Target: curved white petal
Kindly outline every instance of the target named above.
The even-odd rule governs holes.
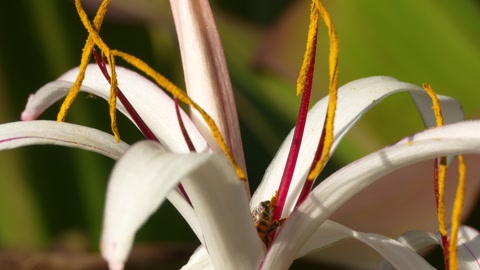
[[[186,86],[189,96],[211,116],[219,128],[240,167],[246,172],[245,161],[236,107],[230,80],[222,46],[208,0],[191,1],[187,0],[170,1],[181,52]],[[192,109],[190,115],[204,137],[214,150],[221,151],[212,135],[210,129],[201,116],[196,110]]]
[[[475,229],[468,226],[461,226],[459,229],[457,243],[456,243],[458,250],[458,263],[459,269],[463,269],[467,270],[472,269],[480,269],[480,233]],[[420,231],[412,231],[404,234],[399,238],[399,241],[407,246],[411,249],[417,252],[434,245],[441,245],[441,238],[438,234],[436,235],[428,232]],[[395,269],[389,263],[384,261],[380,265],[378,269]]]
[[[288,218],[271,247],[270,252],[286,255],[276,259],[282,261],[281,265],[288,263],[299,251],[313,232],[339,207],[354,195],[383,176],[394,170],[419,161],[443,155],[453,155],[463,153],[480,153],[480,121],[466,121],[460,123],[447,125],[443,127],[431,129],[411,136],[393,145],[380,150],[352,163],[333,174],[315,188],[306,199]],[[291,244],[287,246],[278,243],[288,240]],[[274,257],[266,259],[270,260]]]
[[[457,244],[458,248],[459,269],[480,269],[480,232],[473,228],[466,226],[462,226],[459,231]]]
[[[431,246],[434,245],[440,244],[441,242],[440,238],[434,234],[429,232],[421,231],[410,231],[401,235],[398,239],[398,241],[409,247],[411,249],[417,252],[421,251],[423,249]]]
[[[337,110],[334,125],[334,143],[331,153],[333,153],[340,140],[353,125],[371,108],[385,98],[394,93],[406,91],[410,92],[418,106],[427,127],[435,126],[430,98],[421,87],[407,83],[401,82],[391,77],[370,77],[351,82],[339,88]],[[292,210],[309,169],[322,131],[328,100],[328,96],[321,100],[309,111],[303,139],[299,155],[284,211],[284,216]],[[251,209],[262,201],[270,199],[274,191],[278,189],[293,135],[293,129],[285,140],[268,168],[261,184],[252,198]],[[453,99],[445,96],[439,96],[446,122],[446,124],[463,120],[463,113],[461,105]]]
[[[432,233],[423,231],[410,231],[403,234],[398,238],[398,241],[409,248],[413,251],[417,252],[417,253],[426,248],[436,245],[440,244],[441,241],[439,237]],[[396,268],[392,266],[390,262],[384,260],[378,265],[377,270],[395,270]]]
[[[244,183],[238,179],[234,169],[222,153],[212,154],[212,162],[207,166],[198,167],[181,182],[191,201],[202,230],[205,245],[215,269],[257,269],[265,253],[264,247],[253,224],[251,213],[248,204],[248,198],[244,190]]]
[[[112,269],[122,269],[132,244],[135,233],[146,220],[161,204],[167,195],[174,196],[171,191],[181,180],[183,186],[187,193],[197,216],[202,238],[208,247],[213,264],[219,269],[227,269],[229,264],[243,266],[247,269],[258,265],[264,253],[262,244],[253,225],[243,184],[238,180],[234,170],[223,154],[197,153],[174,154],[170,152],[166,152],[160,144],[149,141],[143,141],[132,146],[116,164],[108,185],[101,245],[101,251]],[[200,230],[196,230],[198,236]]]
[[[311,236],[297,255],[297,257],[302,257],[313,251],[315,251],[344,239],[351,238],[355,239],[371,247],[379,253],[392,265],[398,269],[433,269],[422,257],[418,255],[407,246],[398,241],[394,240],[382,235],[358,232],[332,221],[326,220]]]
[[[53,121],[39,120],[38,121],[18,122],[7,123],[0,125],[0,150],[10,149],[30,145],[50,144],[84,149],[89,151],[96,152],[109,157],[113,159],[117,159],[125,152],[129,145],[123,142],[116,143],[114,137],[102,131],[95,129],[73,124]]]
[[[209,158],[208,154],[175,154],[165,151],[160,144],[150,141],[142,141],[132,146],[116,164],[111,175],[107,190],[101,246],[101,251],[112,269],[121,269],[131,247],[135,233],[147,219],[160,205],[164,200],[167,194],[188,174],[197,166],[202,166]]]
[[[477,230],[468,226],[460,226],[458,233],[457,244],[458,252],[458,261],[459,269],[480,269],[480,232]],[[412,250],[419,251],[427,247],[434,245],[441,245],[441,238],[439,235],[421,231],[417,231],[404,234],[399,241],[409,244]]]
[[[170,97],[161,89],[158,86],[136,72],[117,66],[116,70],[120,89],[141,117],[165,147],[174,152],[189,152],[188,148],[180,129],[175,111],[174,103]],[[25,109],[22,113],[22,120],[31,120],[35,119],[45,110],[54,103],[67,94],[78,74],[78,67],[68,71],[56,80],[47,84],[38,90],[35,94],[31,95]],[[87,69],[81,90],[98,96],[108,100],[110,88],[109,84],[96,64],[90,64]],[[191,139],[197,151],[203,151],[208,148],[207,144],[190,119],[187,114],[181,111],[183,121]],[[117,102],[118,109],[124,114],[131,119],[121,102]]]
[[[430,232],[436,232],[438,228],[435,200],[431,199],[435,196],[431,180],[426,182],[425,179],[432,179],[432,167],[435,159],[429,159],[403,167],[384,176],[374,183],[355,195],[333,213],[329,218],[334,221],[358,231],[375,233],[395,238],[410,230],[418,230]],[[352,240],[346,240],[319,253],[309,255],[307,260],[322,262],[328,262],[337,265],[343,265],[353,263],[355,267],[364,267],[361,269],[374,269],[382,259],[377,253],[369,249],[360,249],[361,244]],[[463,220],[469,216],[476,205],[480,188],[480,165],[480,154],[467,154],[463,156],[467,169],[464,207],[462,213]],[[458,160],[453,160],[451,167],[447,170],[445,190],[446,220],[450,220],[458,182]],[[344,252],[345,249],[355,250],[355,252]]]

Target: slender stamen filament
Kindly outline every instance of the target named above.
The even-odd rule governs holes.
[[[443,248],[444,262],[446,266],[446,269],[448,269],[449,261],[449,254],[448,252],[450,244],[448,240],[445,219],[445,214],[444,189],[444,181],[446,170],[446,159],[447,158],[443,157],[439,160],[437,157],[434,162],[434,184],[435,200],[437,208],[437,214],[442,245]]]
[[[319,10],[319,12],[323,19],[329,31],[329,99],[326,117],[324,123],[319,143],[306,180],[297,200],[296,207],[302,203],[308,195],[313,187],[314,181],[318,176],[329,158],[331,148],[333,144],[333,132],[337,98],[338,63],[338,53],[339,47],[336,32],[330,17],[327,11],[320,1],[315,0]]]
[[[459,168],[459,181],[455,198],[452,216],[452,224],[450,238],[448,240],[445,213],[445,201],[444,197],[445,189],[445,184],[447,161],[447,157],[441,157],[439,163],[437,158],[434,165],[434,186],[437,209],[438,220],[443,249],[445,268],[447,269],[454,270],[458,269],[457,246],[456,242],[458,231],[460,225],[461,213],[463,203],[465,184],[465,173],[466,169],[463,156],[458,156]],[[423,84],[424,89],[430,97],[432,101],[432,108],[437,122],[437,126],[443,126],[444,121],[438,97],[429,84]]]
[[[456,242],[457,244],[458,233],[461,221],[461,218],[464,201],[465,194],[466,176],[466,167],[464,159],[462,155],[458,155],[458,161],[459,165],[458,166],[459,179],[457,188],[455,198],[452,214],[450,241],[449,252],[449,259],[450,257],[449,266],[450,270],[454,270],[458,269],[457,247]]]
[[[281,217],[288,193],[301,145],[301,143],[305,127],[312,86],[316,52],[316,48],[318,28],[318,11],[314,2],[312,2],[310,14],[310,24],[308,32],[307,45],[303,63],[297,83],[297,94],[303,93],[301,103],[292,141],[285,167],[280,184],[278,192],[278,202],[275,208],[272,216],[272,220],[279,220]]]
[[[177,117],[182,134],[188,147],[191,152],[196,152],[196,150],[185,127],[183,120],[181,116],[179,102],[178,103],[178,98],[174,97],[175,109]]]
[[[119,57],[143,72],[153,79],[156,83],[181,101],[198,111],[212,131],[212,135],[228,159],[235,169],[237,175],[240,180],[246,181],[246,175],[234,159],[232,154],[213,119],[197,104],[190,99],[187,94],[172,83],[141,60],[129,54],[116,50],[111,50],[98,34],[102,20],[105,15],[110,0],[104,0],[101,5],[94,20],[94,24],[92,25],[81,4],[81,0],[75,0],[77,11],[84,26],[87,30],[89,35],[84,49],[77,79],[64,102],[57,117],[58,121],[64,121],[67,112],[78,92],[83,81],[92,50],[94,45],[98,46],[106,58],[110,68],[111,76],[111,92],[109,102],[111,122],[111,127],[117,141],[120,140],[116,125],[116,118],[115,113],[116,109],[117,87],[117,81],[115,69],[115,57]]]
[[[315,0],[315,2],[318,7],[319,12],[328,30],[329,38],[329,100],[322,138],[323,142],[320,160],[317,162],[312,164],[312,168],[307,178],[307,181],[314,181],[318,176],[329,158],[331,149],[333,144],[334,134],[334,122],[337,103],[338,81],[338,59],[339,47],[337,34],[332,21],[326,9],[323,5],[320,0]]]
[[[122,91],[117,87],[117,96],[125,108],[132,118],[135,123],[146,138],[150,140],[157,141],[158,143],[158,140],[154,134],[151,130],[139,115],[133,106],[124,95]],[[104,76],[110,84],[111,79],[110,75],[107,70],[104,56],[102,53],[102,60],[98,55],[98,54],[94,48],[93,53],[96,61],[102,72]]]
[[[279,189],[279,201],[278,206],[274,213],[274,218],[279,219],[283,210],[284,205],[295,166],[296,159],[299,151],[307,112],[302,110],[303,106],[308,107],[308,99],[304,98],[307,93],[309,99],[312,83],[315,60],[319,16],[321,15],[329,31],[330,48],[329,57],[329,101],[328,108],[322,132],[316,153],[307,178],[305,182],[296,204],[297,206],[304,200],[311,190],[314,181],[322,169],[328,159],[333,142],[333,123],[335,115],[337,96],[338,64],[338,39],[333,24],[327,11],[319,0],[313,0],[311,7],[310,22],[306,53],[305,54],[304,61],[297,84],[297,94],[302,86],[305,92],[302,100],[301,107],[294,135],[292,144],[284,174]],[[301,128],[300,136],[297,136],[297,129]]]
[[[274,209],[272,217],[272,223],[280,227],[285,219],[282,219],[282,214],[288,194],[300,149],[307,118],[308,110],[310,99],[315,64],[319,16],[321,15],[329,31],[330,45],[330,55],[329,59],[330,69],[330,83],[329,88],[330,96],[327,114],[324,125],[317,152],[311,166],[310,172],[306,180],[302,191],[297,201],[297,205],[301,203],[306,197],[310,191],[313,184],[313,180],[317,177],[327,160],[333,143],[333,122],[335,114],[337,97],[338,55],[338,40],[330,18],[328,13],[319,0],[313,0],[311,5],[310,14],[310,23],[308,33],[307,44],[304,59],[297,83],[297,95],[303,93],[298,116],[287,160],[278,191],[278,200],[277,205]],[[271,234],[272,240],[275,236],[275,230]]]
[[[134,121],[147,139],[159,142],[154,134],[146,124],[128,100],[123,94],[121,90],[117,86],[117,95],[121,102],[124,106]],[[105,59],[103,53],[101,60],[94,48],[93,53],[96,61],[102,73],[109,83],[111,82],[111,78],[106,67]],[[177,99],[175,99],[175,108],[177,112],[177,116],[179,120],[179,123],[186,141],[191,151],[195,151],[195,150],[187,133],[184,126],[179,112]],[[180,191],[189,204],[192,205],[186,192],[181,183],[177,186]]]
[[[174,98],[174,102],[176,114],[182,134],[188,147],[191,153],[192,152],[197,152],[185,127],[183,120],[181,116],[179,103],[177,98],[175,96]],[[193,207],[193,206],[182,184],[180,183],[179,182],[178,187],[180,191],[189,204]]]
[[[85,76],[85,72],[88,64],[90,60],[92,50],[95,44],[93,39],[89,35],[83,49],[80,66],[79,67],[79,73],[74,84],[67,95],[63,103],[57,116],[57,121],[64,121],[66,117],[67,112],[69,108],[78,94],[81,85]],[[94,28],[99,31],[107,10],[110,0],[104,0],[100,6],[97,12],[93,21]],[[78,6],[82,7],[81,6],[81,0],[75,0],[75,4],[78,12]]]
[[[197,110],[210,128],[212,135],[234,168],[239,179],[243,181],[247,181],[246,175],[234,159],[232,154],[221,134],[221,133],[214,121],[199,105],[189,98],[187,94],[163,76],[137,57],[117,50],[111,50],[112,54],[121,58],[138,69],[142,71],[159,85],[163,86],[163,88],[181,101]]]
[[[318,163],[322,155],[324,147],[325,137],[325,127],[322,131],[322,133],[316,152],[311,166],[309,171],[309,175],[311,174],[314,169],[314,164]],[[314,182],[313,180],[309,181],[307,178],[307,181],[305,181],[299,196],[297,200],[295,208],[296,207],[298,207],[306,198],[310,192],[313,186]],[[324,128],[327,123],[326,119],[325,118]]]
[[[449,267],[449,252],[448,252],[450,243],[448,241],[445,216],[445,202],[444,198],[445,184],[446,171],[447,161],[446,157],[441,157],[434,160],[434,186],[435,198],[437,209],[437,213],[439,228],[439,230],[441,237],[443,249],[445,267],[448,269]],[[430,97],[432,101],[432,107],[436,120],[438,126],[443,126],[444,122],[444,119],[441,111],[441,107],[436,94],[429,84],[423,84],[423,88]]]

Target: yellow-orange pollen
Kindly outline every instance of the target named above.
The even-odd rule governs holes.
[[[459,155],[458,157],[459,169],[459,180],[457,188],[452,212],[451,225],[451,232],[448,241],[448,250],[444,250],[444,255],[446,258],[446,268],[450,270],[454,270],[458,269],[457,244],[458,231],[460,226],[465,190],[465,183],[466,167],[463,156]],[[436,194],[437,200],[437,212],[439,227],[439,233],[447,240],[447,227],[445,215],[446,215],[445,202],[444,196],[445,192],[445,183],[447,163],[447,157],[441,157],[440,159],[437,178],[438,180],[438,194]],[[432,101],[432,109],[436,118],[437,126],[444,126],[444,120],[441,109],[440,103],[436,94],[429,84],[423,84],[424,89],[430,97]]]
[[[81,0],[75,0],[76,9],[84,26],[88,32],[88,37],[84,47],[79,68],[79,73],[75,82],[66,97],[57,116],[57,121],[64,121],[66,117],[68,110],[78,94],[81,85],[85,76],[86,69],[91,57],[92,51],[95,45],[99,48],[106,57],[110,70],[111,84],[109,104],[109,109],[111,121],[111,128],[116,140],[119,141],[120,137],[117,127],[116,119],[117,77],[115,70],[115,57],[119,57],[139,70],[143,72],[160,86],[182,102],[192,107],[199,112],[209,127],[214,138],[233,166],[240,180],[246,181],[246,175],[234,159],[232,154],[213,119],[197,104],[189,98],[187,94],[163,76],[137,57],[131,55],[117,50],[112,50],[102,39],[99,35],[100,28],[106,13],[110,0],[103,0],[93,21],[93,26],[89,19],[81,4]]]
[[[333,143],[334,135],[334,122],[337,103],[338,81],[338,65],[339,43],[335,28],[328,12],[320,0],[313,0],[312,3],[316,8],[316,16],[312,11],[310,22],[311,25],[318,25],[318,13],[321,16],[328,30],[329,40],[329,99],[327,113],[325,123],[325,133],[322,154],[319,160],[311,167],[313,168],[310,172],[307,178],[308,181],[312,181],[317,178],[327,161],[328,160]],[[309,35],[307,43],[311,43],[314,40],[309,30]],[[307,45],[307,50],[311,46]]]

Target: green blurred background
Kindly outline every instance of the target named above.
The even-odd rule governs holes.
[[[365,76],[386,75],[417,84],[429,82],[438,93],[453,96],[463,104],[468,118],[476,118],[480,112],[478,90],[480,83],[480,3],[474,0],[440,1],[413,1],[350,0],[346,1],[325,1],[335,24],[340,40],[340,84]],[[250,179],[254,188],[282,140],[294,124],[298,102],[294,94],[294,83],[303,57],[309,10],[309,1],[267,0],[218,0],[212,2],[237,99]],[[50,146],[36,146],[0,152],[0,250],[18,249],[48,250],[56,243],[74,246],[81,242],[79,249],[97,250],[106,182],[113,162],[107,158],[83,151]],[[0,123],[17,121],[29,95],[70,68],[78,65],[86,33],[77,16],[73,1],[57,0],[1,1],[0,10]],[[142,1],[114,0],[101,32],[104,39],[112,47],[139,56],[176,83],[183,86],[181,63],[168,1]],[[333,169],[422,128],[420,119],[407,95],[398,94],[376,107],[349,134],[336,153],[329,168]],[[165,205],[143,228],[136,239],[140,242],[191,242],[196,239],[188,226],[170,205]],[[103,100],[80,94],[66,120],[109,131],[108,107]],[[321,25],[315,82],[315,100],[325,95],[327,86],[327,33]],[[140,133],[123,117],[119,124],[122,139],[130,143],[141,139]],[[59,103],[42,115],[41,119],[55,119]],[[83,1],[92,7],[90,15],[99,1]]]

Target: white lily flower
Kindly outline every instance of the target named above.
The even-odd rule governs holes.
[[[422,269],[430,266],[406,246],[394,240],[379,235],[358,233],[326,219],[348,199],[389,172],[418,161],[432,158],[442,154],[475,153],[480,152],[480,136],[474,134],[480,129],[480,122],[463,122],[461,123],[425,131],[368,156],[343,168],[320,184],[300,207],[289,214],[286,222],[266,254],[256,234],[248,210],[244,208],[248,203],[247,197],[240,195],[242,188],[238,181],[230,181],[224,179],[236,179],[235,173],[225,160],[218,157],[218,161],[201,163],[205,174],[196,172],[199,169],[184,169],[186,163],[178,160],[187,160],[196,155],[198,160],[202,160],[210,154],[190,154],[176,155],[160,150],[155,150],[157,144],[150,142],[140,143],[129,150],[116,166],[110,183],[106,211],[106,224],[120,224],[120,220],[127,220],[128,230],[104,228],[102,247],[107,258],[115,266],[122,265],[126,252],[119,245],[126,239],[130,241],[141,224],[135,221],[144,221],[153,211],[151,206],[158,207],[159,197],[164,196],[174,185],[165,185],[174,177],[169,173],[162,175],[164,171],[176,171],[187,193],[191,199],[190,213],[186,215],[186,209],[179,209],[208,251],[201,248],[184,269],[198,269],[199,265],[212,264],[214,269],[223,269],[241,265],[249,269],[283,269],[288,267],[294,259],[348,237],[357,239],[371,246],[398,268],[407,269]],[[122,200],[122,215],[109,215],[109,207],[116,209]],[[127,194],[130,199],[125,203],[125,197],[117,194]],[[184,199],[178,196],[171,202],[176,205],[175,201]],[[137,187],[141,187],[141,192],[136,193]],[[454,140],[462,143],[452,144]],[[183,173],[191,174],[184,177]]]
[[[118,268],[125,260],[135,233],[166,197],[173,203],[185,218],[203,244],[209,247],[209,257],[195,255],[185,269],[196,268],[199,263],[212,263],[219,269],[238,263],[235,258],[240,258],[250,266],[258,267],[262,259],[264,269],[274,269],[280,265],[269,260],[277,261],[276,256],[285,256],[282,245],[281,239],[291,241],[291,234],[298,229],[287,226],[296,220],[295,215],[311,200],[316,201],[318,194],[335,194],[335,208],[329,206],[322,211],[322,216],[315,228],[332,228],[337,234],[331,234],[334,240],[315,242],[315,234],[324,235],[322,230],[302,234],[304,245],[299,244],[298,250],[291,252],[290,261],[281,263],[286,267],[297,257],[302,256],[346,237],[354,237],[375,247],[376,243],[385,241],[383,236],[363,235],[326,220],[331,213],[350,197],[369,184],[349,184],[353,190],[347,196],[337,191],[346,184],[333,175],[317,187],[297,211],[292,211],[293,207],[288,207],[283,217],[289,217],[267,254],[255,230],[250,212],[260,201],[266,200],[275,192],[277,179],[271,176],[283,169],[278,160],[285,157],[283,153],[291,144],[291,135],[288,136],[268,170],[263,182],[251,200],[244,194],[241,182],[221,154],[196,153],[174,154],[171,149],[186,152],[181,132],[175,128],[177,119],[170,115],[174,109],[172,100],[162,95],[159,88],[134,72],[117,67],[120,88],[141,116],[169,151],[165,151],[159,144],[152,142],[139,143],[130,149],[117,164],[111,178],[107,199],[102,247],[103,253],[110,262],[113,269]],[[410,91],[415,97],[427,125],[432,125],[433,120],[428,97],[420,87],[405,83],[386,77],[373,77],[352,82],[340,88],[336,122],[335,147],[342,137],[365,112],[388,95],[402,91]],[[62,97],[73,83],[77,68],[61,76],[59,80],[48,84],[31,97],[23,115],[38,115],[52,103]],[[324,124],[316,119],[324,117],[327,104],[325,97],[313,107],[309,114],[306,125],[311,134],[305,138],[301,150],[299,166],[305,175],[308,171],[306,156],[313,156],[314,148],[310,145],[319,138]],[[109,87],[98,68],[92,65],[88,69],[82,90],[108,99]],[[463,116],[460,105],[451,98],[440,97],[447,121],[452,122],[460,120]],[[422,259],[392,239],[392,250],[382,255],[388,258],[401,258],[412,255],[411,262]],[[438,156],[438,151],[434,154],[411,150],[408,161],[415,162],[413,158],[420,155],[422,159]],[[291,194],[298,192],[302,173],[295,173]],[[181,181],[192,204],[191,206],[175,187]],[[187,115],[183,117],[190,134],[195,134],[196,130]],[[354,166],[355,173],[361,175],[373,170],[368,167],[364,169]],[[160,121],[171,121],[168,129],[157,129]],[[161,173],[172,166],[175,176]],[[164,110],[154,105],[163,103],[172,110]],[[143,86],[142,95],[135,95],[139,84]],[[393,169],[378,167],[384,175]],[[225,212],[235,213],[228,222]],[[197,173],[200,167],[205,169],[208,175]],[[18,123],[31,126],[41,121]],[[442,149],[435,146],[443,154],[455,154]],[[11,127],[12,133],[4,136],[13,138],[16,133]],[[372,182],[381,176],[376,175],[367,179]],[[94,149],[109,144],[98,142]],[[46,122],[55,125],[71,125],[64,123]],[[110,155],[115,158],[124,151],[124,146],[115,156]],[[409,254],[398,257],[388,254],[397,254],[398,247],[398,254]],[[458,153],[473,149],[471,145]],[[193,137],[202,142],[202,135]],[[75,145],[89,145],[75,141]],[[207,254],[202,247],[199,254]],[[334,187],[324,188],[330,182]],[[115,145],[109,134],[110,144]],[[119,111],[125,110],[119,103]],[[304,226],[305,219],[298,220]],[[358,162],[341,170],[346,170]],[[227,178],[236,180],[225,182]],[[215,199],[212,193],[219,194]],[[16,135],[23,138],[28,135]],[[310,220],[308,224],[317,224]],[[234,235],[239,237],[235,242]]]
[[[308,113],[298,159],[281,217],[283,221],[271,242],[267,241],[270,228],[266,228],[266,238],[261,239],[252,219],[252,214],[262,202],[270,201],[278,188],[293,136],[293,131],[285,140],[268,169],[261,184],[251,199],[244,181],[240,180],[235,169],[223,153],[219,153],[214,137],[201,119],[193,113],[191,118],[182,111],[180,117],[176,115],[174,101],[154,84],[132,71],[117,66],[116,71],[119,87],[139,116],[132,116],[121,103],[116,107],[134,122],[140,118],[152,132],[158,142],[142,141],[128,148],[125,143],[115,144],[112,137],[98,131],[69,124],[38,121],[0,125],[0,150],[29,144],[50,143],[84,148],[102,153],[115,159],[122,155],[112,172],[108,187],[101,244],[101,251],[112,270],[123,269],[136,232],[166,199],[174,205],[189,224],[202,245],[183,269],[287,269],[295,259],[316,252],[345,238],[355,239],[373,248],[397,269],[432,269],[430,265],[415,252],[418,246],[402,240],[398,241],[374,232],[358,232],[330,220],[330,216],[351,198],[389,173],[413,163],[441,156],[465,153],[480,153],[480,121],[453,123],[463,120],[462,108],[453,98],[438,96],[446,121],[450,125],[421,132],[354,162],[337,171],[313,189],[299,206],[295,206],[309,170],[324,127],[329,97],[320,100]],[[221,48],[208,1],[171,0],[178,31],[188,89],[192,96],[199,97],[201,105],[214,119],[240,167],[244,169],[243,154],[231,89],[222,52],[214,49]],[[436,125],[430,98],[420,87],[387,77],[371,77],[355,81],[338,88],[338,102],[334,124],[334,139],[331,154],[345,134],[370,108],[393,93],[409,91],[428,129]],[[73,69],[42,88],[31,97],[22,116],[23,120],[34,120],[48,107],[67,93],[77,77],[78,69]],[[90,64],[87,69],[81,90],[109,99],[110,86],[99,69]],[[191,153],[179,123],[179,117],[183,122],[196,151]],[[460,266],[466,260],[478,257],[480,250],[468,249],[473,255],[469,257],[459,256]],[[465,233],[461,232],[460,245],[465,243]],[[47,129],[44,135],[35,128]],[[471,264],[465,263],[465,269],[471,269]]]

